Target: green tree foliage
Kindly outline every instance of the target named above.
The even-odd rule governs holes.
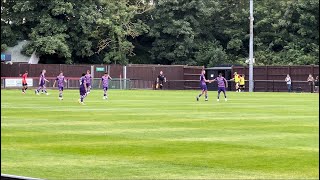
[[[203,0],[159,0],[154,11],[153,10],[152,14],[154,18],[150,25],[150,36],[154,37],[155,39],[152,45],[151,54],[153,59],[155,59],[157,63],[174,64],[187,64],[192,65],[197,64],[197,59],[195,59],[195,54],[197,46],[196,40],[197,40],[201,31],[201,26],[200,21],[208,16],[208,12],[209,10]]]
[[[244,64],[249,52],[249,0],[243,0],[147,0],[50,0],[30,0],[26,1],[12,0],[2,0],[1,9],[1,51],[5,50],[9,46],[15,46],[19,40],[30,40],[30,44],[26,48],[24,52],[30,54],[35,51],[40,57],[42,63],[117,63],[121,64],[134,63],[179,64],[214,66],[220,64]],[[287,64],[297,65],[319,64],[319,0],[254,0],[254,48],[256,64],[264,65]]]
[[[1,37],[5,40],[1,42],[3,49],[8,45],[12,45],[17,41],[19,33],[14,32],[13,28],[18,27],[26,36],[31,42],[25,52],[30,55],[35,51],[41,57],[63,59],[65,63],[98,63],[109,62],[124,64],[128,63],[127,56],[132,55],[133,47],[132,43],[128,40],[128,36],[134,38],[148,30],[146,25],[140,20],[133,20],[136,14],[143,13],[145,5],[131,0],[121,0],[117,1],[107,0],[53,0],[51,1],[43,0],[13,1],[5,1],[4,6],[5,11],[1,13],[7,16],[0,22],[6,26],[1,26]]]
[[[255,36],[256,52],[255,56],[258,64],[265,64],[269,65],[274,64],[319,64],[319,1],[312,0],[296,1],[260,1],[261,5],[256,8],[257,20],[255,24]]]

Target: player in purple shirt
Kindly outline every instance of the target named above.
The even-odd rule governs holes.
[[[219,77],[215,78],[212,82],[217,81],[218,85],[218,94],[217,101],[221,101],[219,100],[221,91],[224,93],[225,101],[227,101],[226,90],[227,86],[228,88],[227,80],[223,77],[221,73],[219,73]]]
[[[204,93],[205,95],[205,101],[208,101],[207,87],[206,83],[208,82],[211,83],[211,81],[207,80],[206,80],[205,76],[205,72],[204,68],[201,72],[200,79],[200,84],[201,92],[196,98],[197,101],[199,101],[199,99]]]
[[[59,77],[58,75],[54,82],[53,86],[54,88],[57,81],[58,83],[59,95],[59,99],[62,100],[63,100],[63,93],[62,95],[64,87],[64,83],[65,83],[67,82],[64,76],[63,77],[63,72],[60,72]]]
[[[86,82],[85,73],[83,73],[82,76],[79,81],[80,83],[79,92],[80,90],[80,96],[79,103],[83,105],[84,105],[83,99],[84,101],[84,99],[87,95],[87,88],[86,84],[87,84]]]
[[[43,89],[41,90],[47,94],[45,95],[49,95],[46,90],[45,83],[48,82],[49,82],[45,77],[46,70],[45,69],[43,70],[42,71],[40,75],[39,82],[39,86],[37,90],[35,90],[35,94],[38,95],[39,95],[40,89]]]
[[[91,86],[92,78],[90,70],[87,70],[87,74],[85,75],[86,81],[87,90],[87,94],[91,94],[90,93]]]
[[[108,73],[107,72],[103,74],[105,75],[103,76],[102,76],[99,86],[100,89],[102,83],[103,85],[104,94],[103,99],[108,99],[107,92],[108,88],[109,80],[113,80],[112,79]]]

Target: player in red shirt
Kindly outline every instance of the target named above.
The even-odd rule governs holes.
[[[25,94],[28,87],[27,86],[27,81],[26,81],[28,74],[27,70],[22,76],[22,87],[23,85],[22,89],[22,93]]]

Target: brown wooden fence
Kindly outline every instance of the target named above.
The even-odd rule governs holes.
[[[169,82],[165,84],[165,88],[170,89],[199,89],[199,77],[202,67],[198,66],[170,65],[152,65],[136,64],[134,65],[126,65],[126,71],[127,79],[131,79],[135,81],[135,84],[144,84],[140,87],[154,88],[156,78],[161,70],[163,71]],[[124,77],[123,66],[119,65],[93,64],[73,65],[57,64],[22,64],[1,64],[1,77],[18,77],[26,71],[29,71],[29,77],[38,77],[42,69],[46,69],[47,71],[46,77],[56,77],[60,71],[63,71],[65,76],[71,78],[77,78],[87,71],[93,69],[94,71],[94,78],[100,78],[104,72],[96,71],[97,67],[104,68],[109,71],[111,77],[117,78]],[[290,74],[292,81],[301,81],[300,84],[293,84],[294,88],[298,86],[308,90],[308,84],[302,82],[306,82],[307,77],[310,73],[315,77],[319,75],[319,66],[255,66],[254,69],[255,91],[286,91],[286,87],[284,81],[286,74]],[[249,68],[246,66],[232,66],[232,72],[238,72],[238,74],[245,74],[248,81],[249,76]]]
[[[315,79],[319,74],[319,66],[313,65],[309,66],[258,66],[254,67],[254,74],[253,72],[255,82],[254,85],[255,91],[278,92],[285,91],[287,90],[285,81],[284,80],[287,74],[289,74],[291,78],[292,82],[293,90],[300,88],[304,91],[308,91],[310,88],[307,82],[308,74],[312,74]],[[246,80],[250,79],[249,78],[249,70],[248,66],[233,66],[232,69],[232,75],[235,71],[239,74],[245,74]],[[248,82],[247,85],[248,87]]]

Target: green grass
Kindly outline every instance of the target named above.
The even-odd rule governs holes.
[[[49,90],[50,96],[43,95],[37,96],[30,90],[25,96],[17,90],[1,90],[1,173],[49,179],[155,179],[228,179],[232,178],[241,179],[318,179],[319,175],[319,103],[319,94],[271,93],[242,93],[228,92],[228,102],[216,102],[216,92],[209,92],[209,101],[205,102],[202,96],[199,102],[194,101],[199,91],[166,91],[134,90],[128,91],[110,90],[108,101],[102,99],[102,90],[94,90],[85,100],[85,107],[77,103],[78,91],[69,90],[64,92],[64,100],[59,102],[57,90]]]

